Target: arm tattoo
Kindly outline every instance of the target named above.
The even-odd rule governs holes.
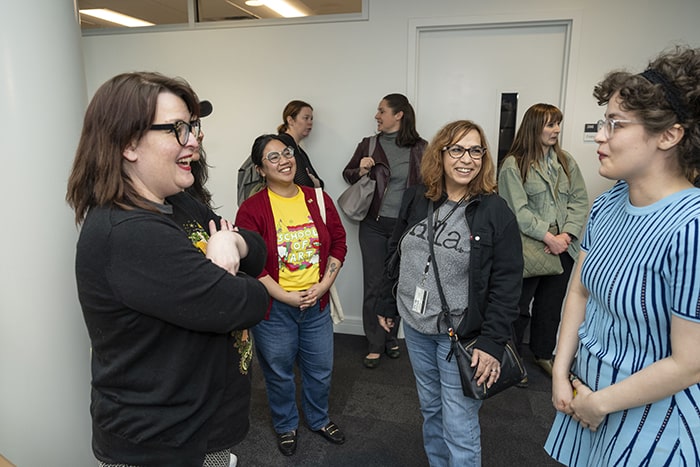
[[[333,275],[336,271],[338,268],[336,264],[332,262],[328,264],[328,274]]]

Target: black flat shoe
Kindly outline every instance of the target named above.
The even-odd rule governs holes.
[[[291,456],[295,453],[297,445],[297,430],[293,430],[291,431],[277,434],[278,448],[283,455],[287,456]]]
[[[387,348],[385,351],[386,355],[390,358],[395,359],[399,358],[401,354],[400,350],[398,346],[391,348]]]
[[[371,369],[377,368],[379,365],[380,358],[379,357],[375,358],[370,358],[366,357],[363,359],[363,363],[366,368]]]
[[[336,444],[343,444],[345,441],[345,437],[341,430],[338,428],[339,427],[330,420],[327,425],[320,429],[315,431],[315,433],[318,433],[330,442]]]

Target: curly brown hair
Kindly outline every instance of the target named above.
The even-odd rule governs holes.
[[[442,196],[445,189],[443,148],[454,144],[464,137],[467,133],[473,130],[477,131],[481,140],[481,145],[487,150],[482,159],[481,169],[468,188],[470,197],[479,194],[492,193],[496,191],[495,166],[491,158],[487,140],[482,128],[474,122],[467,120],[460,120],[449,123],[439,130],[426,149],[423,155],[421,165],[421,173],[423,181],[427,188],[425,196],[435,202]]]
[[[649,63],[648,70],[653,70],[664,78],[668,86],[673,87],[678,100],[673,102],[667,97],[667,91],[661,83],[654,84],[641,75],[619,70],[610,72],[594,88],[593,94],[599,105],[606,105],[615,94],[619,92],[619,105],[623,110],[633,112],[649,134],[657,135],[676,124],[683,126],[684,136],[676,147],[679,164],[689,180],[700,167],[700,49],[695,49],[684,46],[677,46],[673,49],[663,52]]]

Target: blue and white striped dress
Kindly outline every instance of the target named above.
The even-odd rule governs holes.
[[[574,371],[592,390],[599,390],[622,380],[671,353],[670,328],[672,315],[698,323],[700,319],[700,189],[694,188],[676,193],[649,206],[635,207],[629,203],[628,184],[619,181],[613,188],[596,199],[591,211],[581,247],[587,253],[581,273],[582,282],[589,292],[584,321],[579,329],[580,344]],[[569,416],[558,412],[545,445],[546,451],[559,462],[572,466],[700,466],[700,385],[696,384],[672,396],[648,405],[609,414],[595,433],[582,427]],[[700,353],[700,341],[696,350]]]

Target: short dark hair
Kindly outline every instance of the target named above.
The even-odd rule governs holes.
[[[275,140],[282,142],[287,147],[287,143],[278,135],[274,134],[264,134],[259,136],[255,139],[251,149],[251,154],[250,156],[253,163],[258,167],[262,166],[263,153],[265,148],[270,141]]]

